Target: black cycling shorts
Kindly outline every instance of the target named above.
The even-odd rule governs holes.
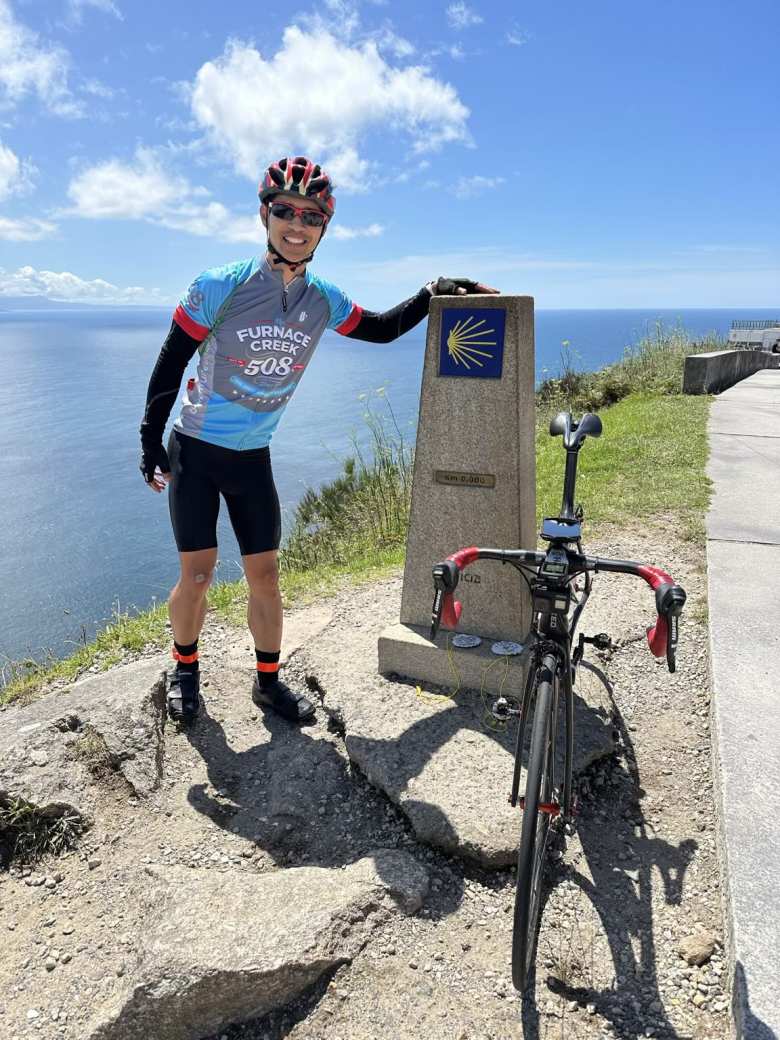
[[[168,486],[170,516],[179,552],[190,552],[217,547],[217,521],[220,504],[220,493],[224,497],[242,556],[278,549],[281,535],[281,519],[279,501],[273,478],[269,447],[240,451],[211,444],[172,430],[167,448],[171,469],[171,480]]]

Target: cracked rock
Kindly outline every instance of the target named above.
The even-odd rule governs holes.
[[[234,1023],[250,1020],[289,1003],[326,972],[353,958],[377,927],[399,914],[410,914],[419,909],[428,892],[428,873],[407,853],[383,848],[341,870],[312,867],[294,868],[266,875],[204,874],[196,876],[180,867],[153,874],[156,883],[141,910],[141,940],[133,963],[127,965],[119,993],[99,1007],[84,1036],[92,1040],[194,1040]]]
[[[88,820],[92,814],[94,771],[97,764],[120,774],[139,796],[146,796],[159,786],[162,772],[162,739],[164,720],[164,691],[162,657],[135,663],[84,679],[57,695],[43,698],[6,714],[0,741],[0,799],[24,802],[49,815],[69,810]]]

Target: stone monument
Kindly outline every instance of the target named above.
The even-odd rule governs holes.
[[[490,648],[495,640],[525,641],[530,623],[530,599],[524,582],[514,568],[489,561],[474,563],[464,571],[455,597],[463,603],[463,612],[457,631],[482,636],[481,646],[461,650],[450,645],[452,633],[442,629],[434,643],[429,639],[433,596],[432,565],[463,547],[534,548],[537,543],[535,506],[534,298],[523,296],[471,295],[436,297],[431,301],[422,385],[400,621],[386,630],[379,639],[379,672],[452,687],[455,683],[451,661],[456,665],[462,684],[495,692],[504,680],[505,668],[487,666],[498,660]]]

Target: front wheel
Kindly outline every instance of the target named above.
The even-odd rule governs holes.
[[[512,951],[512,970],[513,984],[519,992],[525,991],[534,958],[546,847],[550,824],[553,783],[554,746],[553,687],[551,680],[538,681],[533,702],[533,720],[518,859]]]

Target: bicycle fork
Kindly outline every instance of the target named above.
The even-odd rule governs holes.
[[[568,647],[556,647],[556,651],[546,653],[540,662],[530,667],[524,690],[522,705],[519,717],[513,779],[509,802],[514,807],[525,808],[525,797],[518,797],[524,742],[525,725],[538,683],[545,681],[551,682],[554,690],[551,725],[553,764],[556,750],[559,694],[562,681],[564,694],[566,743],[564,761],[563,800],[539,804],[538,810],[548,814],[552,819],[562,816],[564,824],[570,824],[573,818],[572,797],[574,728],[574,708]]]

